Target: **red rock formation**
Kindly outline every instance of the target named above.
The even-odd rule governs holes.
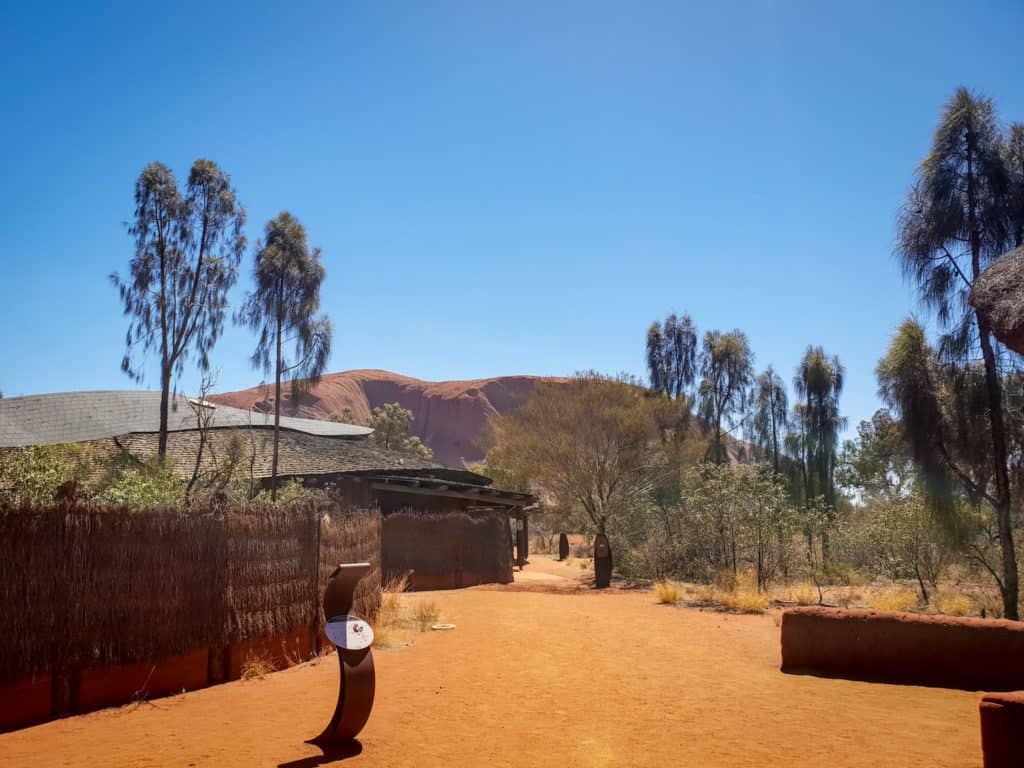
[[[296,406],[290,403],[283,412],[295,416],[324,419],[334,413],[341,414],[346,407],[351,409],[355,423],[368,424],[372,408],[396,402],[414,414],[413,432],[433,451],[437,461],[450,466],[461,466],[481,459],[484,455],[481,447],[487,421],[492,416],[513,410],[529,396],[539,376],[512,376],[464,381],[429,382],[381,370],[355,370],[325,375],[316,389]],[[210,400],[239,408],[266,411],[272,408],[272,385],[212,396]]]

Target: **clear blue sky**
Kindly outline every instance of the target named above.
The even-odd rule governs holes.
[[[287,208],[304,222],[328,269],[323,301],[337,332],[330,370],[378,367],[432,380],[509,374],[567,374],[586,368],[642,374],[645,328],[671,310],[688,310],[701,328],[744,329],[761,367],[772,363],[788,381],[807,343],[820,344],[843,359],[849,376],[841,407],[854,425],[877,407],[874,367],[897,323],[918,306],[891,258],[895,214],[944,102],[961,83],[995,97],[1003,120],[1024,120],[1024,5],[1018,0],[825,3],[754,0],[716,3],[415,2],[227,4],[133,3],[86,10],[77,3],[8,5],[0,38],[3,165],[0,389],[7,395],[134,386],[119,370],[126,324],[107,274],[126,270],[132,246],[123,224],[131,215],[133,182],[144,164],[160,159],[184,178],[193,159],[208,156],[230,173],[247,211],[253,241],[268,218]],[[243,329],[231,329],[213,353],[221,390],[250,386],[263,378],[247,365],[254,339]],[[235,299],[249,284],[250,254]]]

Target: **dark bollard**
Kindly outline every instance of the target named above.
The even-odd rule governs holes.
[[[324,594],[323,608],[326,619],[325,634],[336,647],[340,667],[339,694],[335,712],[327,728],[311,742],[325,750],[349,743],[364,727],[372,709],[375,690],[375,678],[371,647],[373,636],[372,628],[364,621],[351,613],[356,585],[372,569],[369,563],[340,564],[332,575]]]
[[[610,586],[611,575],[612,571],[612,553],[610,543],[606,535],[600,533],[595,537],[594,552],[595,586],[598,588],[606,588]]]
[[[559,560],[563,561],[569,556],[569,544],[567,536],[565,533],[561,533],[559,539]]]
[[[526,563],[526,532],[522,529],[518,529],[516,533],[516,563],[521,569]]]

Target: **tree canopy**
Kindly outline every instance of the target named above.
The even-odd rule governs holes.
[[[158,161],[145,167],[135,184],[135,213],[129,231],[135,239],[135,252],[129,263],[129,277],[123,278],[116,272],[109,277],[118,290],[125,315],[130,318],[122,370],[137,380],[142,378],[141,362],[136,357],[156,350],[160,359],[160,386],[161,390],[159,454],[166,454],[169,398],[173,375],[180,375],[192,355],[201,371],[209,370],[209,354],[221,333],[228,304],[227,293],[237,280],[237,269],[247,242],[243,232],[246,216],[227,175],[209,160],[199,159],[193,164],[184,194],[179,189],[173,172]]]
[[[839,400],[844,384],[845,370],[837,356],[829,357],[820,346],[808,346],[794,376],[794,389],[800,400],[796,412],[804,465],[805,499],[809,502],[820,495],[830,506],[836,502],[834,474],[837,459],[838,437],[847,422],[840,414]]]
[[[720,463],[728,462],[728,454],[725,444],[723,428],[732,430],[736,425],[736,416],[746,411],[748,392],[753,376],[753,355],[746,336],[740,329],[725,333],[716,330],[705,333],[701,346],[700,363],[701,380],[698,388],[697,403],[702,425],[711,436],[709,455],[711,462]]]
[[[753,410],[750,432],[754,443],[760,450],[762,455],[769,457],[774,471],[778,473],[780,469],[780,451],[784,446],[789,424],[789,404],[785,383],[770,365],[755,381],[753,395]]]
[[[942,359],[968,374],[968,363],[980,357],[987,411],[992,473],[991,497],[999,523],[1003,574],[1001,580],[1006,616],[1018,618],[1018,576],[1012,525],[1008,443],[1003,387],[989,320],[970,307],[968,294],[984,268],[1009,249],[1024,226],[1017,203],[1015,130],[1007,138],[1002,135],[992,100],[959,87],[943,109],[933,137],[931,150],[921,163],[900,213],[895,254],[908,278],[916,285],[922,302],[935,313],[942,330],[937,351]],[[905,389],[917,381],[924,382],[920,363],[906,369],[907,377],[899,377],[898,361],[906,359],[897,353],[890,362],[894,374],[881,384],[896,396],[902,395],[910,409],[906,425],[918,414],[928,423],[938,424],[934,414],[917,413],[912,405],[929,408],[926,395],[915,397]],[[906,325],[897,337],[898,348],[889,353],[912,352],[914,331]],[[928,356],[920,349],[914,357],[921,362]],[[936,467],[926,468],[929,477],[936,477]],[[910,441],[921,440],[908,432]]]
[[[416,456],[428,461],[433,459],[433,451],[421,442],[418,436],[411,434],[413,422],[413,413],[396,402],[377,407],[373,409],[369,425],[374,431],[371,436],[372,441],[384,448]]]
[[[487,463],[507,468],[514,475],[532,478],[537,487],[553,497],[563,509],[580,509],[596,532],[606,533],[629,516],[652,486],[646,469],[652,457],[649,445],[654,432],[653,401],[636,381],[628,377],[610,377],[588,372],[579,374],[567,383],[538,381],[531,397],[517,410],[497,418],[493,423],[494,444],[487,456]]]

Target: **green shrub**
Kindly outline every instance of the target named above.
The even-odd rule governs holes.
[[[131,466],[117,465],[107,474],[93,499],[96,503],[145,507],[168,507],[181,505],[185,499],[185,484],[176,476],[171,468],[158,457],[154,457],[148,461]]]
[[[30,447],[0,451],[0,498],[16,505],[26,503],[45,504],[53,501],[60,486],[70,482],[82,482],[87,473],[87,462],[82,447],[77,445],[52,445]]]

